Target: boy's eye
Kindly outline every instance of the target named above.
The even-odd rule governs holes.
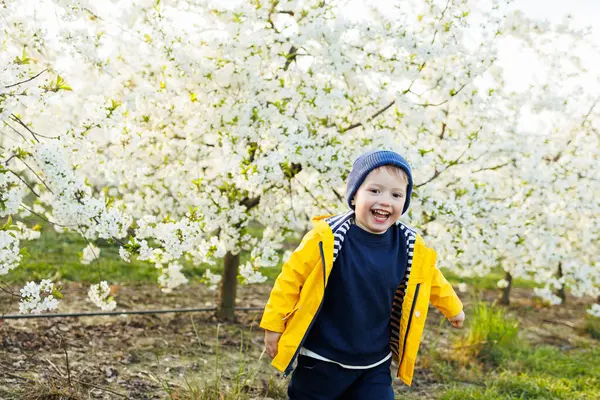
[[[398,193],[394,194],[394,197],[398,198],[402,198],[404,196],[402,195],[403,194]]]
[[[369,191],[373,193],[377,193],[380,191],[377,189],[370,189]]]

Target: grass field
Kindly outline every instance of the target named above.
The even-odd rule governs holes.
[[[4,277],[8,282],[21,284],[31,280],[38,280],[51,277],[55,280],[62,280],[85,283],[93,283],[103,280],[118,284],[128,282],[149,283],[157,281],[158,274],[156,269],[152,263],[135,261],[128,263],[122,260],[118,253],[119,246],[114,243],[110,243],[105,240],[98,240],[93,243],[101,249],[101,254],[98,262],[94,262],[88,265],[82,265],[79,260],[79,253],[88,245],[83,237],[75,233],[56,234],[49,225],[45,223],[40,239],[22,243],[22,246],[27,248],[29,255],[24,258],[19,268],[12,271]],[[482,289],[496,289],[498,280],[504,278],[504,274],[501,270],[497,270],[485,276],[466,278],[460,277],[450,271],[444,270],[444,274],[449,281],[455,284],[463,282],[473,288]],[[212,272],[221,273],[222,265],[204,265],[196,266],[183,261],[184,273],[192,282],[200,280],[206,269],[210,268]],[[273,268],[265,268],[262,272],[268,279],[271,284],[277,276],[281,268],[281,264]],[[533,288],[533,282],[516,278],[513,282],[513,288]],[[284,245],[285,249],[293,250],[302,238],[288,240]],[[240,259],[241,264],[247,261],[249,256],[247,252],[242,252]],[[29,221],[32,225],[43,221],[33,218]],[[259,231],[259,226],[252,228]]]
[[[262,355],[262,334],[258,328],[259,313],[240,313],[238,323],[221,325],[208,313],[147,316],[66,318],[38,320],[0,320],[0,399],[106,399],[121,398],[146,399],[285,399],[287,382],[270,366],[266,355]],[[492,306],[498,296],[497,281],[503,275],[499,272],[485,278],[466,280],[447,274],[452,283],[466,282],[470,291],[461,295],[466,306],[467,322],[464,330],[453,330],[437,310],[430,313],[417,364],[413,386],[407,387],[395,379],[394,387],[399,399],[600,399],[600,321],[585,315],[586,299],[569,298],[566,305],[548,308],[532,297],[531,282],[516,280],[510,308]],[[116,246],[101,241],[95,244],[102,249],[100,265],[80,265],[78,253],[87,245],[81,237],[72,234],[58,235],[46,229],[40,240],[27,243],[29,255],[20,267],[4,277],[15,290],[26,280],[48,278],[62,281],[65,297],[60,312],[94,310],[86,299],[87,283],[105,279],[115,285],[119,310],[214,306],[217,296],[198,281],[206,267],[185,266],[190,284],[171,294],[162,294],[156,284],[157,275],[153,265],[146,263],[127,264],[119,258]],[[262,306],[271,288],[268,284],[244,286],[239,289],[238,305]],[[9,312],[15,312],[17,300],[0,292],[0,303],[10,303]],[[280,268],[273,268],[268,273],[271,283]]]

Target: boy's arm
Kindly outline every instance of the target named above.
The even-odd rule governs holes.
[[[306,234],[301,243],[284,264],[281,272],[276,280],[268,301],[265,307],[260,327],[267,330],[275,332],[283,332],[286,324],[285,317],[291,312],[298,301],[301,288],[309,275],[320,259],[318,243],[319,235],[313,230]]]
[[[441,272],[435,265],[435,256],[434,254],[432,279],[430,299],[431,304],[433,305],[448,318],[450,319],[460,314],[463,309],[462,303],[456,294],[450,283],[446,279]]]

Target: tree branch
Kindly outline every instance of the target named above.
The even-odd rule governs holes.
[[[27,167],[40,181],[48,190],[50,193],[54,194],[53,192],[41,177],[21,158],[18,158],[20,161],[24,163]]]
[[[294,62],[296,60],[298,48],[297,48],[293,45],[292,45],[286,57],[286,62],[284,66],[284,71],[287,71],[292,62]]]
[[[7,164],[14,158],[19,156],[16,154],[14,154],[8,158],[5,162],[5,165],[9,165]]]
[[[260,202],[261,196],[258,196],[254,198],[249,198],[247,197],[240,201],[240,205],[244,206],[249,210],[257,206]]]
[[[2,291],[11,296],[13,296],[19,298],[21,297],[17,294],[13,292],[9,289],[0,284],[0,291]]]
[[[445,100],[440,103],[435,104],[433,103],[414,103],[417,105],[423,107],[435,107],[443,105],[447,103],[448,101],[449,100]]]
[[[10,128],[10,129],[23,138],[23,140],[27,141],[27,138],[20,132],[12,126],[5,121],[3,121],[4,124]]]
[[[26,80],[13,84],[4,87],[7,89],[26,83],[35,79],[48,70],[46,69],[43,70],[34,76]]]
[[[471,143],[469,143],[469,144],[465,150],[454,160],[449,162],[447,166],[443,169],[439,171],[438,170],[435,166],[434,173],[429,179],[422,183],[415,185],[415,189],[425,185],[430,182],[439,177],[442,173],[446,171],[450,168],[454,166],[459,164],[461,159],[465,154],[467,150],[471,147]]]
[[[22,177],[15,172],[10,169],[7,170],[12,173],[28,187],[35,196],[39,198],[40,196]]]
[[[42,137],[48,139],[56,139],[59,137],[51,137],[40,134],[33,131],[20,119],[15,115],[11,114],[10,118],[14,119],[12,120],[18,123],[32,134],[36,140],[36,141],[40,142],[39,141],[36,136]]]
[[[23,208],[27,211],[39,217],[45,221],[52,224],[53,225],[64,228],[69,229],[69,227],[49,220],[43,216],[35,212],[31,209],[25,206],[22,203],[18,206],[22,208]]]
[[[393,100],[387,105],[383,108],[375,113],[371,116],[363,123],[364,122],[359,122],[342,129],[341,132],[345,132],[358,127],[363,126],[363,124],[368,122],[372,120],[380,115],[387,110],[393,105],[395,104],[395,100]]]
[[[482,168],[476,170],[470,171],[473,173],[489,170],[496,170],[501,168],[510,164],[510,162],[505,162],[507,163],[500,164],[492,167],[488,167]]]
[[[343,196],[342,196],[334,189],[332,189],[333,192],[336,197],[337,197],[340,202],[344,202],[345,201]]]
[[[296,180],[300,185],[320,207],[327,211],[330,214],[334,214],[329,209],[320,202],[304,184],[297,179]]]

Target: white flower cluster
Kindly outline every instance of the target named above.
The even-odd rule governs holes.
[[[367,16],[348,16],[344,2],[288,1],[257,8],[252,1],[223,2],[201,1],[188,8],[176,2],[85,2],[86,7],[72,7],[71,1],[55,0],[52,14],[36,13],[37,1],[5,2],[2,15],[10,23],[3,32],[9,38],[0,53],[0,118],[23,133],[10,140],[0,135],[2,148],[19,148],[25,156],[10,166],[40,195],[32,210],[89,238],[125,238],[134,219],[137,225],[133,239],[118,252],[126,262],[133,257],[163,265],[185,259],[195,264],[211,263],[228,253],[250,252],[250,261],[239,268],[245,283],[265,281],[259,269],[277,264],[281,241],[309,228],[306,216],[344,211],[344,181],[355,157],[366,149],[389,148],[404,154],[413,166],[415,186],[413,202],[406,218],[441,255],[438,264],[464,276],[482,276],[499,266],[516,278],[532,279],[541,286],[537,293],[555,303],[550,292],[565,286],[574,295],[597,295],[600,288],[600,263],[596,249],[600,239],[600,176],[598,171],[600,112],[597,101],[599,69],[587,66],[581,54],[599,54],[585,31],[568,23],[555,26],[512,13],[506,2],[490,1],[449,2],[446,13],[434,2],[405,0],[403,8],[375,1]],[[518,73],[527,78],[521,88],[506,77],[510,65],[499,64],[504,39],[517,43],[544,67]],[[15,212],[22,199],[22,184],[0,171],[0,217]],[[0,236],[0,274],[18,263],[18,242]],[[175,269],[165,285],[183,280]],[[45,67],[47,71],[31,81],[6,89],[11,84],[31,79]],[[58,17],[62,21],[59,34],[50,28]],[[19,114],[28,129],[9,118]],[[263,236],[253,229],[256,222],[264,228]]]
[[[534,294],[551,305],[558,305],[562,303],[562,299],[554,293],[550,287],[546,286],[547,287],[539,288],[534,288]]]
[[[116,307],[116,303],[111,294],[110,287],[106,281],[102,281],[98,284],[91,285],[88,291],[88,297],[91,302],[95,305],[103,310],[108,311],[114,310]]]
[[[142,240],[138,242],[140,246],[139,251],[138,259],[142,261],[147,260],[153,260],[154,256],[154,249],[148,246],[148,244],[146,240]]]
[[[26,193],[25,188],[18,179],[18,178],[0,166],[0,217],[4,217],[16,213]]]
[[[160,274],[158,278],[158,283],[161,288],[162,292],[167,293],[171,293],[173,289],[177,288],[181,285],[188,283],[188,280],[181,271],[183,267],[178,263],[174,262],[169,264],[167,268],[159,268]]]
[[[79,178],[76,174],[65,151],[67,146],[58,141],[49,141],[37,145],[34,152],[34,158],[44,177],[46,184],[53,192],[43,197],[47,202],[53,205],[53,215],[54,221],[62,225],[83,231],[84,236],[88,238],[100,237],[107,239],[112,237],[121,238],[127,235],[127,228],[131,225],[132,217],[114,208],[108,208],[103,199],[92,197],[91,187],[85,184],[83,179]]]
[[[502,279],[497,282],[498,289],[499,288],[503,289],[509,286],[509,282],[507,280],[503,279]]]
[[[258,268],[253,266],[250,262],[248,262],[240,266],[239,274],[243,278],[243,282],[247,284],[262,283],[266,281],[267,277],[263,275]]]
[[[100,249],[91,243],[89,243],[83,250],[81,254],[81,258],[80,260],[81,264],[87,265],[94,261],[98,259],[100,254]]]
[[[600,304],[596,303],[592,305],[590,309],[587,310],[588,313],[594,317],[600,318]]]
[[[264,240],[253,247],[250,255],[250,259],[253,265],[258,268],[267,267],[272,267],[277,266],[280,260],[279,255],[271,242],[266,240]],[[281,247],[280,245],[275,247]]]
[[[21,259],[19,241],[14,233],[10,231],[0,231],[0,275],[5,275],[12,269],[16,268]]]
[[[204,281],[207,286],[209,290],[216,290],[222,278],[221,276],[217,274],[213,274],[210,269],[207,269],[202,280]]]
[[[38,314],[45,311],[52,311],[58,307],[59,302],[54,295],[54,284],[49,280],[43,280],[38,284],[32,281],[27,283],[20,291],[21,295],[21,300],[19,306],[19,312],[23,314],[31,313],[34,314]]]
[[[128,263],[130,263],[131,254],[128,250],[121,246],[119,249],[119,254],[122,260],[123,260]]]
[[[40,238],[41,232],[37,229],[30,229],[23,223],[19,221],[16,221],[17,230],[11,232],[16,233],[16,237],[20,240],[34,240]]]

